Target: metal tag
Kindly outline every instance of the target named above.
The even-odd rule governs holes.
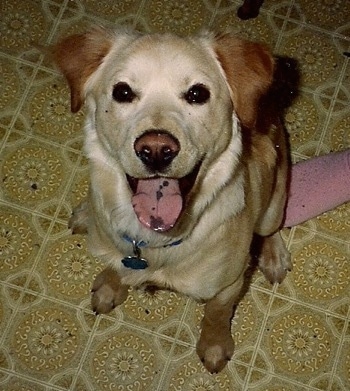
[[[141,251],[137,244],[135,240],[132,241],[134,255],[132,256],[128,256],[124,257],[121,261],[125,267],[130,268],[135,270],[139,270],[146,269],[148,266],[148,262],[144,259],[141,256]]]
[[[130,268],[136,270],[146,269],[148,267],[148,263],[145,259],[137,257],[138,256],[126,256],[128,257],[124,257],[121,262],[122,262],[125,267]]]

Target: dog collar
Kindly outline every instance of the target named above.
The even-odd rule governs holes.
[[[135,243],[138,248],[147,247],[152,247],[154,246],[149,246],[149,244],[143,240],[137,241],[133,239],[129,236],[127,234],[123,234],[122,237],[124,240],[132,244],[134,244]],[[159,246],[164,248],[169,247],[176,246],[182,243],[183,239],[180,239],[178,240],[162,246]],[[153,247],[156,248],[156,247],[157,246]]]
[[[133,255],[128,256],[124,257],[121,261],[126,268],[137,270],[142,270],[148,268],[148,261],[141,257],[141,248],[148,246],[147,242],[143,241],[137,241],[131,238],[127,234],[123,234],[122,238],[133,245]],[[161,246],[165,248],[178,245],[182,243],[182,239],[181,239],[167,245]]]

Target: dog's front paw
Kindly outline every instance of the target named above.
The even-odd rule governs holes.
[[[68,228],[71,229],[73,234],[86,234],[88,231],[88,201],[84,200],[75,208],[74,209],[68,223]]]
[[[128,293],[128,286],[121,284],[120,279],[116,271],[111,268],[105,268],[101,273],[97,275],[96,279],[95,279],[91,290],[92,294],[91,302],[93,311],[97,314],[104,314],[109,312],[115,308],[116,306],[122,304],[126,300]]]
[[[273,283],[281,283],[287,275],[287,272],[292,270],[292,266],[290,253],[288,252],[282,239],[279,232],[278,232],[271,236],[263,238],[263,244],[262,242],[261,252],[259,256],[259,267],[269,282]]]
[[[234,343],[231,335],[227,335],[227,337],[219,340],[215,342],[215,338],[209,342],[206,339],[203,334],[197,344],[197,353],[204,366],[209,372],[213,374],[222,371],[227,364],[230,360],[233,354],[234,350]]]

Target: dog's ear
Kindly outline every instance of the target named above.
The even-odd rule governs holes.
[[[273,80],[274,68],[274,60],[272,55],[268,48],[261,44],[239,39],[231,34],[216,35],[214,47],[217,57],[224,71],[228,83],[232,91],[232,97],[234,108],[239,119],[244,126],[250,128],[254,127],[256,122],[259,106],[259,102],[261,98],[268,90]]]
[[[84,102],[84,86],[87,80],[99,66],[110,50],[112,43],[111,37],[107,31],[101,28],[94,28],[86,33],[73,35],[66,38],[59,42],[51,48],[51,54],[54,61],[67,79],[71,93],[71,110],[74,114],[79,111]]]

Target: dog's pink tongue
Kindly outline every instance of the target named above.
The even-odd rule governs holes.
[[[152,179],[138,180],[137,190],[132,200],[134,210],[140,222],[148,228],[158,231],[166,231],[172,228],[175,224],[182,210],[183,203],[178,181],[174,179],[162,178]]]

